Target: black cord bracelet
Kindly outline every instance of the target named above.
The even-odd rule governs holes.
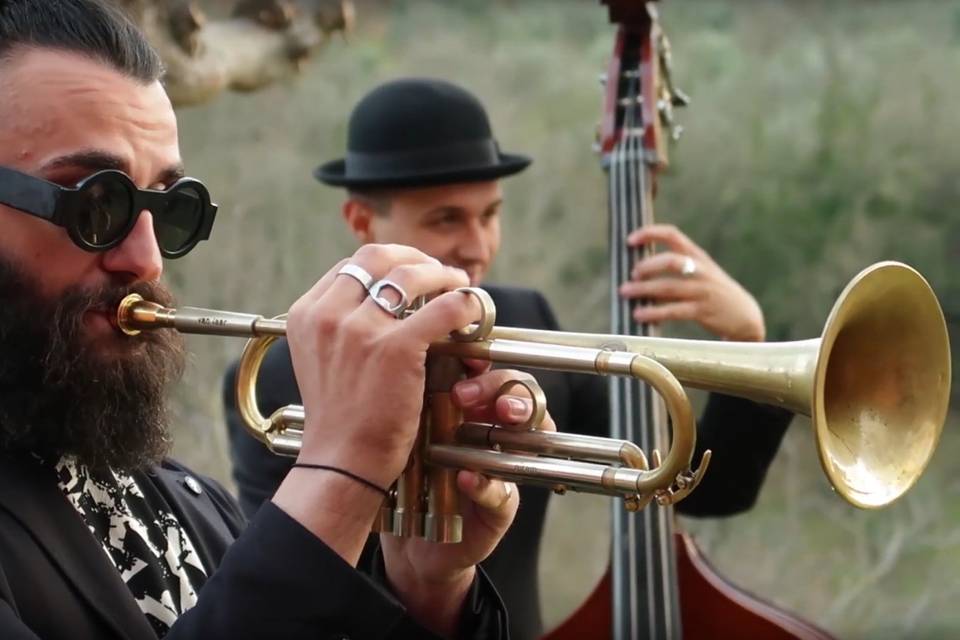
[[[350,478],[359,483],[381,494],[387,499],[390,493],[385,489],[370,481],[342,468],[326,465],[296,462],[291,466],[295,468],[301,468],[325,470],[335,472]]]

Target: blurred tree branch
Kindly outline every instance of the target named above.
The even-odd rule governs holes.
[[[164,83],[175,106],[198,104],[209,100],[225,90],[253,91],[293,74],[337,32],[346,33],[353,27],[354,11],[352,0],[237,0],[229,17],[211,20],[193,0],[115,0],[143,30],[164,61],[167,69]]]

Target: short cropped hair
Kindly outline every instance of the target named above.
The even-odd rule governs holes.
[[[148,85],[162,77],[163,65],[159,56],[136,25],[109,0],[0,0],[0,67],[22,48],[50,48],[80,54],[107,65],[129,77]]]
[[[355,200],[364,204],[368,207],[376,214],[381,216],[385,216],[389,214],[392,203],[392,197],[395,191],[388,189],[354,188],[348,188],[347,193],[349,199]]]

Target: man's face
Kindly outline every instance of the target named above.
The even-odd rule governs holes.
[[[373,215],[370,219],[369,237],[363,239],[368,242],[405,244],[416,248],[448,265],[460,268],[467,272],[473,285],[480,284],[487,272],[500,246],[500,209],[502,201],[502,192],[497,181],[446,185],[435,187],[397,190],[389,193],[389,210],[384,214]]]
[[[183,364],[182,338],[173,332],[159,332],[132,338],[120,335],[110,324],[117,301],[131,290],[168,305],[169,294],[158,282],[163,268],[150,213],[143,211],[128,236],[109,251],[90,254],[74,245],[64,228],[0,205],[0,431],[0,450],[32,453],[50,461],[67,454],[94,468],[135,469],[158,460],[168,448],[169,438],[164,392],[179,375]],[[104,65],[78,55],[50,50],[22,50],[0,65],[0,164],[70,187],[98,170],[117,169],[127,173],[140,188],[163,188],[182,174],[174,113],[160,83],[143,85]]]
[[[128,174],[140,188],[168,186],[182,173],[175,116],[168,98],[158,81],[146,86],[100,63],[72,53],[36,48],[17,52],[0,69],[0,164],[70,187],[82,179],[102,169],[118,169]],[[158,281],[162,266],[149,212],[143,212],[128,237],[110,251],[92,254],[73,245],[64,228],[0,205],[0,256],[32,278],[44,299],[54,300],[71,288],[92,288]],[[118,340],[109,322],[109,309],[90,309],[83,318],[88,337],[106,347],[110,340]]]

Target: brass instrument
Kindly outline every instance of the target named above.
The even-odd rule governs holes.
[[[395,502],[382,509],[379,528],[403,535],[422,535],[434,541],[458,541],[459,525],[452,475],[424,483],[423,472],[464,468],[519,482],[542,484],[562,493],[565,489],[624,496],[627,508],[638,510],[654,499],[664,505],[681,499],[697,485],[709,460],[709,451],[697,471],[690,470],[695,441],[695,421],[681,384],[776,405],[811,417],[821,464],[837,493],[860,508],[879,508],[897,499],[917,481],[932,456],[945,421],[951,381],[949,345],[943,313],[931,287],[916,270],[896,262],[880,262],[864,270],[849,283],[835,303],[820,338],[784,343],[739,343],[530,330],[492,326],[492,309],[465,336],[455,336],[431,346],[429,357],[439,375],[428,374],[428,387],[438,400],[425,409],[419,446],[393,493]],[[672,421],[672,447],[663,460],[653,451],[653,466],[633,442],[532,430],[523,432],[462,422],[444,393],[456,378],[449,363],[465,356],[516,366],[633,376],[645,380],[663,397]],[[191,308],[168,309],[132,296],[121,302],[116,323],[132,335],[143,329],[174,328],[183,332],[250,337],[238,371],[237,391],[241,414],[253,434],[276,453],[297,455],[304,421],[303,407],[284,407],[265,419],[256,404],[256,377],[269,343],[285,333],[284,319]],[[486,292],[471,290],[482,300]]]

